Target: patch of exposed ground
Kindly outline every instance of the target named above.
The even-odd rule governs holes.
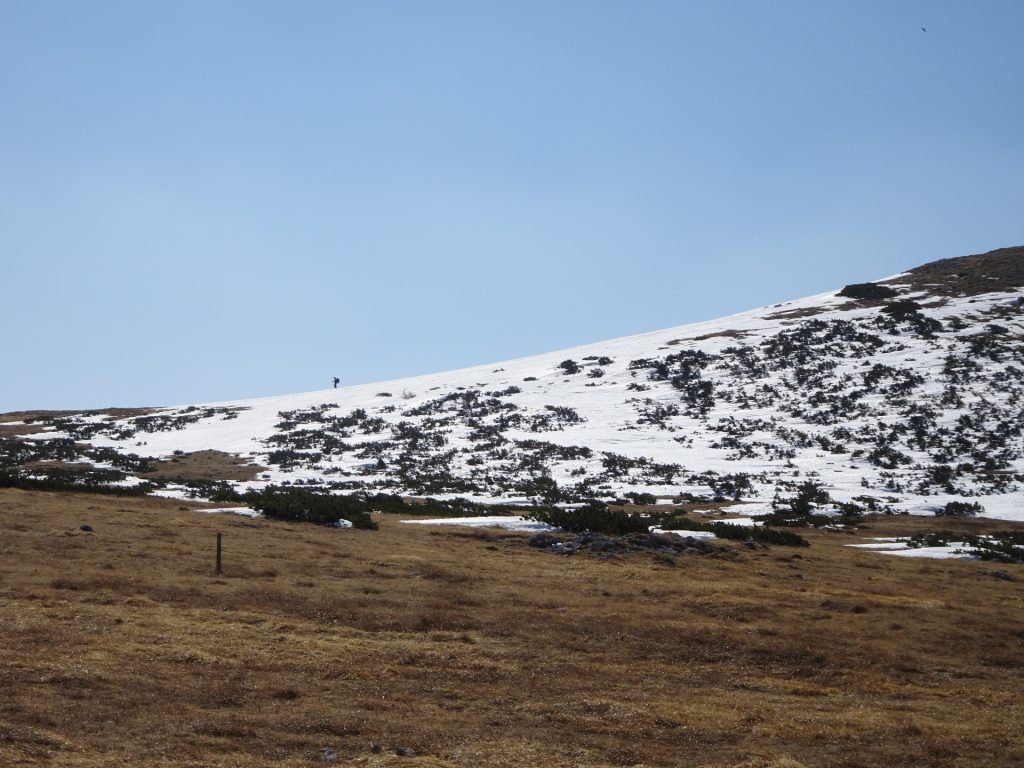
[[[702,341],[721,337],[726,338],[743,339],[750,335],[750,331],[739,330],[735,329],[726,329],[721,331],[700,335],[692,338],[691,341]]]
[[[793,320],[802,318],[815,316],[823,313],[825,309],[818,307],[807,307],[781,311],[766,315],[766,319],[779,320]]]
[[[49,411],[36,410],[32,411],[17,411],[4,413],[0,414],[0,424],[18,421],[30,421],[42,419],[61,418],[82,413],[78,411],[61,411],[53,410]]]
[[[0,423],[0,438],[12,438],[36,433],[40,432],[40,426],[32,424],[22,424]]]
[[[138,475],[145,479],[190,480],[215,481],[219,480],[240,481],[255,480],[260,473],[268,470],[264,467],[232,454],[216,450],[204,450],[196,452],[176,454],[166,459],[150,459],[148,470]]]
[[[882,282],[882,284],[907,285],[916,290],[944,296],[968,296],[1003,291],[1010,291],[1024,287],[1024,245],[996,250],[982,254],[951,258],[936,261],[912,269],[906,274]]]
[[[27,462],[20,466],[29,469],[38,469],[42,470],[49,469],[56,469],[68,471],[85,471],[94,469],[94,465],[87,462],[82,462],[60,461],[45,460]]]
[[[7,437],[14,437],[38,433],[42,431],[44,421],[84,415],[104,415],[108,421],[138,417],[155,413],[157,409],[147,408],[111,408],[102,410],[82,411],[42,410],[17,411],[0,414],[0,438]]]
[[[42,410],[17,411],[0,414],[0,423],[15,421],[37,422],[51,419],[64,418],[69,416],[88,415],[101,415],[107,417],[107,420],[131,418],[155,413],[159,409],[151,408],[109,408],[83,411]]]
[[[1024,751],[1022,688],[1024,684],[1024,579],[998,580],[987,563],[890,558],[842,546],[859,536],[807,530],[811,548],[737,549],[736,558],[691,557],[670,568],[643,554],[609,559],[555,556],[525,545],[530,535],[488,530],[441,531],[382,518],[379,531],[339,530],[197,513],[177,501],[0,491],[0,765],[89,767],[158,764],[164,768],[321,765],[321,748],[337,751],[337,765],[594,768],[618,766],[828,766],[838,768],[885,766],[1017,767]],[[872,518],[862,535],[900,535],[937,526],[934,518]],[[224,574],[213,575],[215,535],[224,533]],[[940,521],[984,531],[991,521]],[[398,746],[415,749],[415,759],[395,755]]]

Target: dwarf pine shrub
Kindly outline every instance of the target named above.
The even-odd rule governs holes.
[[[543,508],[533,511],[530,516],[534,520],[571,532],[592,532],[613,535],[621,535],[640,532],[646,533],[652,524],[651,518],[612,509],[600,501],[591,500],[585,506],[575,509],[564,509],[553,507]]]
[[[984,513],[984,508],[979,502],[966,502],[953,500],[939,510],[935,511],[935,516],[969,517]]]
[[[849,298],[868,300],[878,300],[891,298],[897,295],[896,291],[889,287],[872,283],[861,283],[859,284],[850,284],[846,286],[840,291],[838,295]]]
[[[305,522],[330,526],[336,524],[340,518],[352,523],[353,527],[374,530],[378,527],[369,514],[371,507],[367,500],[356,495],[345,496],[320,493],[292,487],[276,487],[246,493],[243,498],[248,505],[270,518],[298,522]]]

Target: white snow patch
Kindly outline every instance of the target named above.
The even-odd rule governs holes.
[[[770,514],[775,512],[770,502],[748,502],[729,507],[723,511],[739,514],[748,518],[752,516]],[[748,525],[751,523],[744,523],[743,524]],[[727,520],[723,522],[731,522]]]
[[[147,495],[165,498],[186,501],[195,501],[194,497],[189,495],[190,489],[184,486],[176,485],[168,485],[167,487],[152,491]]]
[[[651,527],[651,533],[664,534],[672,534],[682,538],[691,538],[696,539],[709,540],[717,538],[714,533],[703,531],[677,530],[672,530],[660,529],[656,527]]]
[[[905,557],[920,557],[942,559],[976,559],[971,555],[966,553],[961,549],[966,545],[962,543],[952,543],[946,546],[911,548],[899,550],[879,550],[880,554],[894,555]]]
[[[912,548],[907,546],[907,538],[880,537],[866,543],[843,545],[849,547],[858,548],[883,554],[907,557],[919,557],[941,559],[974,559],[974,557],[962,550],[969,545],[965,542],[954,542],[941,546]]]
[[[469,527],[495,527],[509,530],[524,531],[551,531],[559,529],[547,524],[520,516],[481,516],[479,517],[444,518],[418,520],[402,520],[403,524],[434,525],[449,525]]]
[[[207,509],[203,509],[199,511],[211,514],[231,514],[244,516],[252,518],[259,518],[263,516],[261,513],[248,507],[230,507]]]
[[[711,522],[722,523],[732,525],[749,527],[760,526],[763,524],[759,521],[757,521],[750,517],[740,517],[736,518],[723,518],[714,520]]]

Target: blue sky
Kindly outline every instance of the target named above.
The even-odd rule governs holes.
[[[334,374],[352,384],[484,363],[702,320],[897,272],[926,261],[1024,243],[1024,2],[728,2],[528,2],[191,2],[0,0],[0,296],[6,328],[0,411],[206,402],[325,388]]]

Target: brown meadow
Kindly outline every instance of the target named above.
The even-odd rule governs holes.
[[[340,766],[431,766],[1019,766],[1024,760],[1024,568],[973,562],[894,558],[843,547],[862,538],[960,526],[976,531],[1012,525],[902,517],[875,518],[858,534],[810,531],[811,548],[749,548],[729,542],[719,554],[678,558],[674,567],[643,553],[607,560],[585,555],[563,557],[528,547],[526,533],[403,525],[387,516],[377,531],[337,530],[197,512],[179,501],[0,490],[0,766],[303,766],[321,764],[321,748],[333,748]],[[224,535],[224,573],[213,574],[215,532]],[[396,756],[399,745],[415,750],[417,757]]]

